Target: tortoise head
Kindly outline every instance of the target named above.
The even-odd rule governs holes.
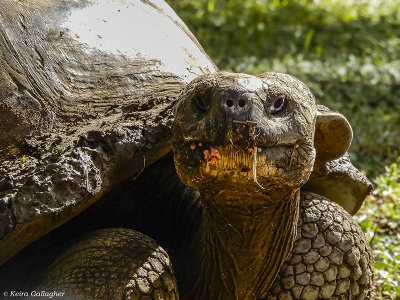
[[[320,113],[317,108],[314,97],[308,88],[300,81],[288,75],[271,73],[255,76],[222,72],[202,76],[188,84],[176,106],[173,130],[173,147],[176,170],[183,183],[200,190],[203,207],[202,243],[206,246],[202,249],[200,275],[194,290],[195,294],[203,295],[204,286],[218,294],[224,286],[227,294],[219,299],[232,299],[231,290],[240,299],[255,299],[266,292],[291,248],[295,236],[300,197],[298,191],[309,179],[314,167],[324,166],[326,162],[344,154],[351,140],[351,129],[344,117],[338,114]],[[219,275],[209,275],[216,270],[220,270]],[[209,299],[205,296],[198,299]]]
[[[321,165],[344,154],[351,142],[351,128],[345,118],[339,114],[334,114],[330,119],[328,113],[318,115],[314,97],[306,85],[293,77],[285,74],[267,73],[256,76],[223,72],[201,76],[190,83],[183,92],[176,106],[173,130],[174,136],[173,145],[176,168],[181,180],[187,185],[208,193],[229,189],[233,193],[253,192],[268,194],[274,200],[283,192],[296,190],[306,183],[315,165]],[[332,134],[332,127],[334,132],[339,134]],[[314,141],[318,142],[314,147]]]

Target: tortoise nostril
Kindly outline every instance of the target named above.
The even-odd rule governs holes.
[[[245,102],[243,99],[241,99],[238,104],[239,104],[240,107],[244,107],[246,103]]]
[[[233,101],[230,99],[229,98],[226,102],[226,104],[228,107],[232,107],[233,105]]]

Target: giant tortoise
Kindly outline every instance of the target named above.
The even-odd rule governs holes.
[[[0,4],[0,262],[0,292],[3,297],[86,299],[363,299],[371,297],[373,282],[373,258],[362,231],[352,218],[371,189],[371,184],[351,163],[346,152],[352,140],[352,129],[343,115],[318,105],[306,85],[287,74],[267,73],[254,76],[219,71],[187,28],[167,4],[158,0],[2,0]]]

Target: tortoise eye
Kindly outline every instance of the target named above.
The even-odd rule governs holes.
[[[271,114],[276,114],[282,111],[286,106],[286,99],[284,95],[279,95],[281,96],[276,97],[273,102],[271,109]]]
[[[206,102],[204,98],[204,96],[200,95],[198,95],[194,97],[193,100],[196,105],[201,111],[205,112],[207,107]]]

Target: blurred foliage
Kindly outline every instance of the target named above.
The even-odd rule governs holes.
[[[216,63],[220,69],[253,74],[269,71],[288,73],[297,77],[306,83],[314,93],[319,103],[341,112],[349,119],[354,131],[354,139],[350,154],[355,164],[365,170],[369,176],[374,176],[382,170],[382,166],[394,161],[400,154],[400,1],[394,0],[369,1],[343,0],[292,0],[228,0],[224,1],[208,0],[170,0],[169,2],[199,40],[205,50]]]

